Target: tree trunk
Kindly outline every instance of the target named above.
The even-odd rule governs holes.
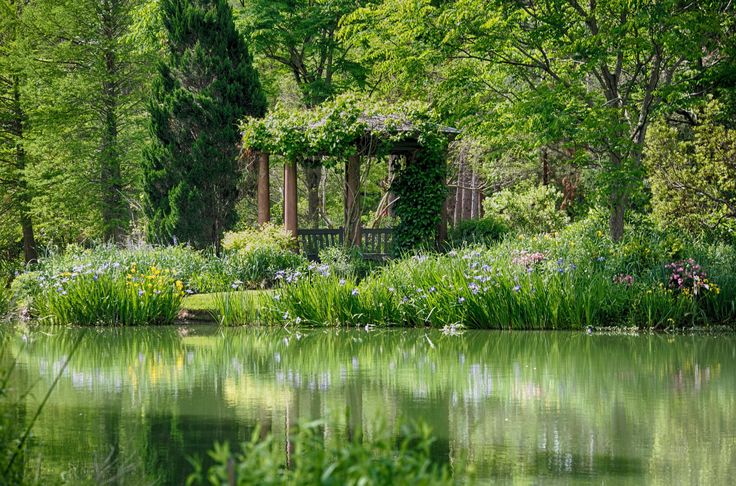
[[[457,177],[457,181],[455,191],[455,201],[453,215],[453,225],[456,226],[462,220],[462,216],[463,190],[462,190],[465,166],[463,158],[461,159],[459,165]]]
[[[20,89],[20,79],[16,76],[13,80],[13,106],[12,110],[13,114],[12,133],[15,138],[15,164],[17,176],[17,200],[23,239],[24,261],[27,263],[38,260],[38,256],[34,234],[32,219],[30,211],[31,197],[26,178],[26,158],[22,140],[24,133],[24,125],[25,115],[21,106]]]
[[[270,221],[270,189],[269,154],[267,153],[259,153],[257,157],[258,161],[257,203],[258,219],[258,224],[262,225]]]
[[[348,158],[345,169],[344,215],[345,244],[349,246],[360,246],[361,242],[361,222],[360,218],[361,214],[360,187],[360,155],[353,155]]]
[[[545,186],[549,185],[550,175],[549,170],[549,166],[548,151],[546,147],[541,147],[542,171],[542,182]]]
[[[621,191],[615,191],[611,196],[611,212],[609,220],[609,228],[612,240],[616,243],[622,239],[624,231],[624,220],[627,198]]]
[[[611,157],[613,165],[614,180],[614,184],[611,188],[609,199],[610,204],[609,229],[611,237],[614,242],[618,242],[622,239],[624,230],[624,223],[627,200],[627,195],[629,190],[628,183],[621,173],[624,158],[621,154],[613,153]]]
[[[319,190],[322,173],[322,167],[319,165],[312,165],[315,161],[309,161],[308,164],[304,168],[304,173],[306,182],[308,207],[307,210],[307,225],[313,228],[318,228],[320,221],[320,199]]]
[[[465,167],[465,170],[463,174],[462,187],[462,219],[465,220],[471,219],[472,213],[472,195],[471,182],[472,178],[469,167]]]
[[[388,178],[389,182],[388,191],[388,197],[387,216],[391,217],[395,216],[394,204],[393,204],[396,199],[395,195],[391,189],[392,183],[395,177],[396,167],[399,163],[399,155],[390,155],[388,159]]]
[[[470,215],[471,219],[475,219],[479,217],[478,215],[479,211],[478,209],[479,203],[477,185],[478,185],[477,174],[476,169],[473,169],[471,179],[471,208]]]
[[[296,163],[288,161],[284,162],[284,193],[283,197],[284,215],[284,227],[292,234],[293,238],[297,238],[298,221],[297,210],[297,202]]]
[[[102,216],[104,228],[104,235],[107,240],[118,242],[122,241],[127,227],[128,213],[128,208],[123,195],[123,186],[121,170],[121,159],[118,132],[118,109],[120,93],[118,87],[118,79],[120,68],[117,57],[116,46],[118,34],[118,5],[115,1],[104,4],[101,12],[103,36],[107,42],[103,48],[103,59],[105,70],[105,75],[102,85],[102,105],[103,129],[100,154],[100,174],[102,205]]]

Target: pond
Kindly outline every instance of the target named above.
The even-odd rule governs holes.
[[[467,332],[456,337],[426,330],[311,330],[227,329],[193,327],[86,330],[49,329],[26,336],[18,334],[10,344],[20,363],[14,378],[21,387],[35,385],[22,410],[29,419],[61,367],[79,333],[86,334],[34,428],[32,448],[41,457],[43,474],[71,476],[105,468],[104,474],[124,476],[128,484],[182,484],[192,469],[187,457],[205,455],[215,441],[240,442],[250,438],[257,426],[280,437],[287,452],[287,431],[301,420],[325,418],[325,441],[360,433],[370,437],[382,421],[389,427],[404,419],[421,419],[430,424],[439,440],[432,446],[435,457],[452,465],[465,461],[482,480],[557,483],[679,483],[726,484],[736,475],[736,337],[728,335],[590,335],[568,332]]]

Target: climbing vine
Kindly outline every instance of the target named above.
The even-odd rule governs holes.
[[[432,247],[437,237],[437,229],[441,219],[441,210],[447,196],[446,177],[446,165],[443,152],[424,148],[417,152],[413,158],[409,158],[401,167],[392,185],[392,192],[398,197],[394,207],[395,213],[399,220],[399,225],[395,228],[394,237],[394,250],[396,254],[415,249]]]
[[[326,166],[334,166],[345,161],[360,150],[371,156],[387,156],[394,145],[409,138],[416,139],[420,148],[401,165],[391,189],[399,198],[395,204],[395,211],[400,221],[395,230],[395,250],[399,252],[431,245],[434,241],[446,192],[445,181],[446,177],[445,154],[448,141],[433,113],[420,104],[412,103],[393,105],[372,102],[366,103],[353,96],[344,96],[323,104],[312,110],[295,110],[277,106],[264,118],[247,118],[241,125],[244,149],[280,155],[290,162],[313,163],[316,159]]]

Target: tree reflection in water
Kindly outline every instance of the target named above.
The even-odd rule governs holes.
[[[407,418],[428,421],[437,436],[433,451],[436,458],[454,465],[461,456],[474,466],[481,478],[544,478],[561,482],[622,479],[634,482],[726,482],[736,471],[736,453],[732,433],[736,428],[736,381],[734,348],[736,341],[732,336],[587,335],[574,333],[468,332],[456,337],[426,330],[327,330],[219,329],[212,327],[104,329],[91,333],[82,344],[36,426],[34,446],[42,452],[45,475],[57,475],[71,466],[91,469],[91,457],[114,450],[121,463],[135,458],[136,466],[124,482],[159,480],[165,484],[181,484],[190,470],[187,456],[203,456],[215,441],[242,442],[256,429],[282,437],[285,454],[293,453],[287,432],[301,420],[326,417],[323,436],[329,442],[360,435],[370,438],[380,419],[392,426]],[[79,330],[55,329],[34,334],[24,350],[14,341],[26,379],[32,381],[39,377],[38,391],[49,384]],[[31,407],[39,392],[27,399]]]

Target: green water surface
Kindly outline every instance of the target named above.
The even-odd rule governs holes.
[[[62,365],[79,333],[86,334],[33,430],[31,449],[41,460],[42,478],[111,477],[119,484],[182,484],[192,469],[187,457],[203,457],[216,441],[236,443],[250,438],[257,426],[282,438],[286,455],[288,431],[301,420],[325,418],[325,441],[338,441],[359,433],[369,438],[382,421],[388,428],[405,419],[421,419],[430,424],[438,439],[432,450],[436,458],[465,473],[470,468],[481,482],[525,484],[732,484],[736,475],[736,337],[727,335],[666,336],[588,335],[582,333],[468,332],[456,337],[426,330],[319,330],[219,329],[212,327],[102,329],[98,330],[57,329],[20,333],[9,344],[18,361],[14,388],[34,387],[22,404],[29,419]]]

